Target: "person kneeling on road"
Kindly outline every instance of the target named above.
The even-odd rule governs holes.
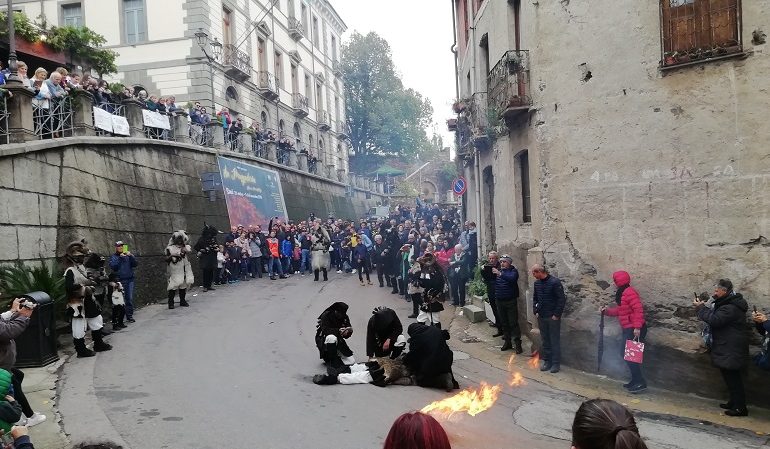
[[[347,344],[346,340],[352,336],[353,330],[347,312],[349,306],[343,302],[335,302],[325,310],[318,318],[317,329],[315,341],[318,348],[320,357],[328,367],[339,368],[346,365],[351,365],[355,364],[355,360],[353,356],[353,352]]]
[[[367,355],[370,359],[374,357],[389,357],[393,359],[397,358],[403,351],[406,345],[406,339],[403,335],[403,327],[395,311],[382,305],[373,310],[372,315],[369,320],[367,328]]]
[[[434,388],[444,388],[447,392],[460,387],[452,375],[453,353],[446,342],[449,338],[449,332],[423,323],[412,323],[408,329],[410,350],[404,357],[404,363],[413,375],[415,383],[420,386]]]

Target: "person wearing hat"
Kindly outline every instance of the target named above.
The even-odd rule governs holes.
[[[503,336],[504,343],[501,348],[502,352],[514,348],[517,355],[523,352],[521,340],[521,335],[518,318],[518,302],[519,292],[518,281],[519,275],[516,269],[512,264],[512,259],[510,255],[505,254],[500,257],[500,267],[491,269],[492,273],[495,277],[494,285],[495,295]]]
[[[708,324],[711,330],[712,337],[711,354],[712,364],[720,369],[723,378],[729,392],[729,401],[719,405],[725,410],[725,415],[732,416],[748,416],[744,386],[741,371],[748,359],[749,351],[749,341],[746,329],[746,317],[748,309],[748,304],[745,298],[739,293],[734,292],[733,283],[728,279],[720,279],[714,289],[713,300],[713,308],[707,307],[705,302],[697,298],[693,302],[698,318]]]
[[[128,245],[126,245],[120,240],[115,243],[115,253],[110,257],[109,266],[117,275],[119,281],[122,286],[125,304],[125,320],[131,323],[136,322],[133,317],[134,307],[134,271],[138,264],[137,260],[133,254],[128,250]]]

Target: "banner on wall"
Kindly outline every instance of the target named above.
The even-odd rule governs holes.
[[[170,124],[168,115],[160,114],[159,112],[142,109],[143,118],[143,122],[144,126],[149,127],[162,129],[166,130],[170,130]]]
[[[236,160],[218,156],[217,159],[231,227],[241,225],[246,227],[260,225],[264,231],[272,218],[277,217],[285,222],[287,218],[286,207],[278,172],[273,170],[246,163]]]

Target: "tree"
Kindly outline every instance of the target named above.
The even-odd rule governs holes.
[[[342,47],[342,63],[345,75],[346,111],[351,132],[352,155],[350,163],[352,170],[359,173],[370,173],[387,157],[414,159],[432,146],[424,129],[430,124],[433,110],[428,99],[412,89],[405,88],[400,78],[395,71],[390,48],[386,40],[375,33],[371,32],[365,36],[355,32]]]

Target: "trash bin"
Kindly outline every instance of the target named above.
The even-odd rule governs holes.
[[[30,323],[23,333],[15,339],[17,353],[15,367],[19,368],[40,367],[45,366],[58,360],[57,346],[56,327],[54,316],[54,303],[47,293],[38,291],[29,293],[23,296],[25,299],[34,301],[37,305],[30,318]]]

